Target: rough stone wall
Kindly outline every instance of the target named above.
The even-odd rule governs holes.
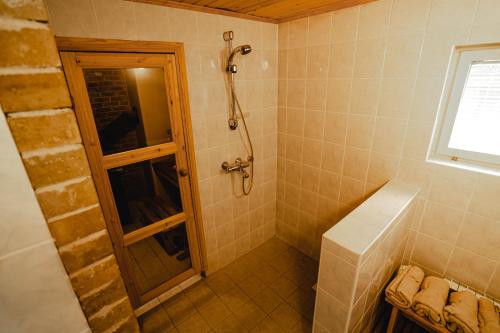
[[[93,332],[138,332],[139,328],[127,295],[112,248],[93,182],[66,84],[53,35],[47,24],[47,14],[42,0],[18,1],[0,0],[0,104],[7,117],[8,123],[52,235],[56,242],[63,263]]]

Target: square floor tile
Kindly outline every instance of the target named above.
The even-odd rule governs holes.
[[[176,326],[177,329],[179,333],[207,333],[211,331],[211,329],[207,322],[205,321],[199,313],[196,312],[186,320],[179,325]]]
[[[264,312],[252,301],[248,301],[248,302],[234,312],[235,315],[238,319],[246,328],[250,330],[257,326],[266,316]]]
[[[278,294],[273,291],[270,287],[266,287],[261,291],[254,297],[253,296],[253,301],[267,314],[269,314],[280,305],[283,300],[281,298]]]
[[[289,331],[293,328],[302,317],[302,316],[289,305],[285,303],[281,303],[269,316],[284,330]]]

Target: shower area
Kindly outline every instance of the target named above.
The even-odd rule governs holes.
[[[222,162],[222,169],[227,173],[238,173],[241,177],[241,190],[244,195],[249,195],[252,189],[254,180],[254,151],[249,131],[241,104],[240,104],[236,90],[235,80],[235,76],[238,72],[238,66],[235,62],[235,58],[239,53],[243,56],[249,54],[252,50],[251,45],[240,45],[233,49],[232,44],[234,33],[233,31],[227,31],[223,33],[223,38],[227,45],[227,62],[226,71],[229,100],[229,114],[228,125],[230,130],[234,131],[238,129],[240,125],[239,119],[241,122],[241,126],[240,133],[247,156],[245,160],[240,157],[236,158],[233,163],[226,161]],[[248,167],[249,171],[246,170]]]

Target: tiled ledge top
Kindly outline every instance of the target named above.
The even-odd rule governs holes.
[[[334,252],[341,251],[348,256],[359,257],[367,251],[370,247],[397,219],[400,215],[416,196],[419,191],[418,187],[393,181],[390,181],[334,226],[323,234],[323,242],[326,248],[328,248],[329,243],[333,242]]]

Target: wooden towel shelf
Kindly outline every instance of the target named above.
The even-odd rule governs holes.
[[[392,309],[386,333],[393,333],[396,325],[397,320],[400,314],[401,314],[405,317],[419,326],[425,329],[430,332],[437,333],[451,333],[451,331],[444,327],[439,325],[434,324],[422,317],[416,314],[411,308],[405,309],[400,308],[394,304],[387,298],[385,298],[386,302],[392,305]]]

